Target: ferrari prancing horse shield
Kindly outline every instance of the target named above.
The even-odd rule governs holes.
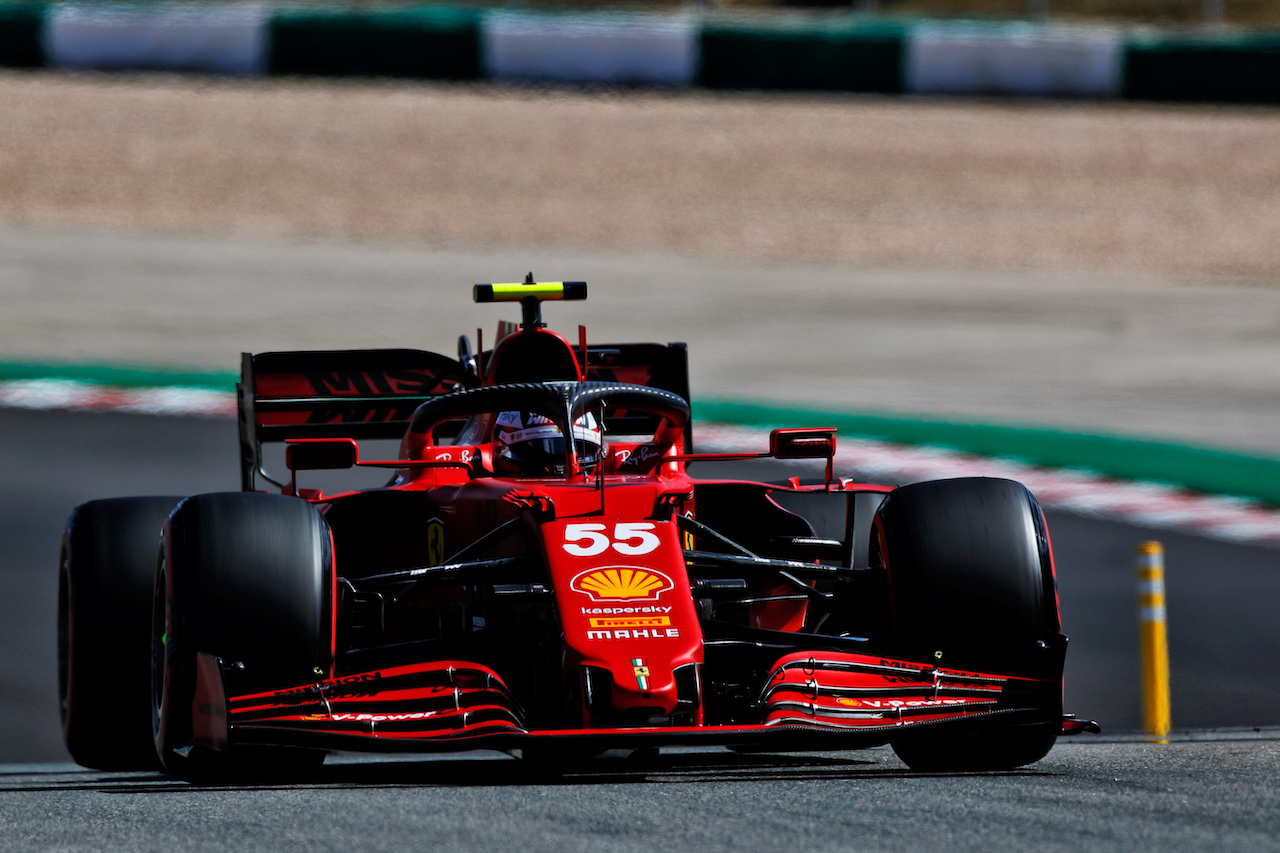
[[[438,518],[432,518],[427,525],[427,537],[428,565],[435,566],[443,564],[445,556],[444,543],[444,525]]]

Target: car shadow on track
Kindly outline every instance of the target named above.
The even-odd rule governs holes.
[[[1055,774],[1030,768],[998,773],[918,773],[905,768],[883,752],[874,757],[849,757],[866,753],[809,755],[783,754],[689,753],[638,757],[604,757],[564,762],[451,758],[346,761],[325,766],[301,778],[255,781],[241,779],[218,784],[190,784],[159,773],[102,773],[90,771],[68,772],[43,780],[38,773],[21,779],[0,780],[0,792],[92,791],[121,794],[192,792],[196,790],[237,791],[272,790],[527,786],[770,782],[789,781],[846,781],[978,775],[989,776],[1047,776]]]

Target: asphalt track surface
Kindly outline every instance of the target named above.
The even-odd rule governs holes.
[[[359,850],[592,851],[1024,851],[1271,851],[1280,849],[1280,792],[1272,782],[1280,751],[1279,732],[1157,746],[1121,740],[1066,744],[1029,769],[999,774],[911,774],[887,749],[831,754],[742,756],[724,752],[664,755],[651,762],[607,757],[553,776],[508,759],[457,758],[327,765],[316,778],[297,784],[199,789],[151,773],[103,774],[62,766],[0,767],[0,850]]]
[[[1280,591],[1277,551],[1166,533],[1176,742],[1151,746],[1132,734],[1140,726],[1132,547],[1156,532],[1062,513],[1050,513],[1066,632],[1073,637],[1068,670],[1067,709],[1101,721],[1107,733],[1063,742],[1042,763],[1011,774],[931,776],[909,773],[887,749],[825,755],[741,756],[721,751],[665,754],[650,763],[611,757],[554,773],[483,755],[427,759],[331,762],[317,777],[299,783],[197,790],[155,774],[101,774],[70,766],[59,739],[54,671],[55,570],[60,529],[73,505],[94,497],[236,489],[236,439],[232,420],[10,410],[0,412],[0,442],[7,460],[0,472],[0,576],[0,826],[0,849],[400,849],[421,846],[485,849],[516,844],[529,850],[738,849],[909,849],[939,842],[958,850],[1036,846],[1042,849],[1280,849],[1280,793],[1272,783],[1280,752],[1280,691],[1270,664],[1280,653],[1272,616]]]

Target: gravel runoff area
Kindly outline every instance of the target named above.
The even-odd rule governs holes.
[[[1274,285],[1280,277],[1280,110],[1027,101],[994,102],[601,90],[579,91],[371,82],[227,81],[160,76],[114,77],[12,72],[0,75],[0,219],[12,223],[344,238],[388,238],[436,244],[550,245],[950,268],[1064,269],[1242,277]]]
[[[464,286],[486,280],[585,278],[594,286],[590,304],[548,309],[553,326],[587,323],[594,340],[689,340],[695,393],[1052,424],[1280,453],[1280,110],[1260,108],[554,89],[364,81],[224,80],[171,76],[4,72],[0,85],[0,359],[123,361],[235,369],[239,350],[415,345],[449,352],[457,334],[511,313],[470,305]]]

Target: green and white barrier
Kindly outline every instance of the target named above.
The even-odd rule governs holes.
[[[277,8],[269,20],[269,73],[339,76],[376,76],[458,80],[481,78],[481,13],[474,9],[441,6],[409,8],[381,7],[366,8],[301,6]]]
[[[485,17],[482,35],[485,74],[492,79],[525,79],[565,82],[691,86],[697,77],[697,20],[689,15],[599,13],[591,15],[512,12],[493,12]]]
[[[530,12],[459,6],[292,6],[253,1],[205,3],[174,0],[82,0],[45,4],[31,0],[0,0],[0,65],[112,69],[151,69],[238,74],[291,74],[389,76],[449,80],[487,79],[771,90],[1082,97],[1280,103],[1280,33],[1122,31],[1116,28],[1033,24],[909,21],[850,14],[737,17],[688,13]]]
[[[701,73],[699,81],[704,87],[722,89],[798,90],[868,92],[894,94],[904,91],[902,68],[908,29],[901,24],[860,19],[824,19],[784,18],[772,21],[733,21],[709,20],[703,24],[700,35]]]
[[[44,20],[43,49],[50,66],[80,69],[148,69],[248,75],[261,73],[266,70],[268,6],[260,2],[199,5],[174,2],[154,3],[73,3],[50,6]]]
[[[44,52],[41,46],[41,35],[46,7],[42,3],[32,2],[0,3],[0,66],[17,67],[39,67],[45,64]]]
[[[1280,103],[1280,33],[1207,33],[1203,34],[1143,34],[1130,38],[1126,49],[1123,93],[1126,98],[1148,100],[1238,102],[1243,103]]]
[[[1122,92],[1124,44],[1120,30],[1101,28],[1040,26],[1024,23],[993,24],[929,23],[914,27],[906,45],[906,91],[923,94],[983,94],[1041,96],[1114,97]]]

